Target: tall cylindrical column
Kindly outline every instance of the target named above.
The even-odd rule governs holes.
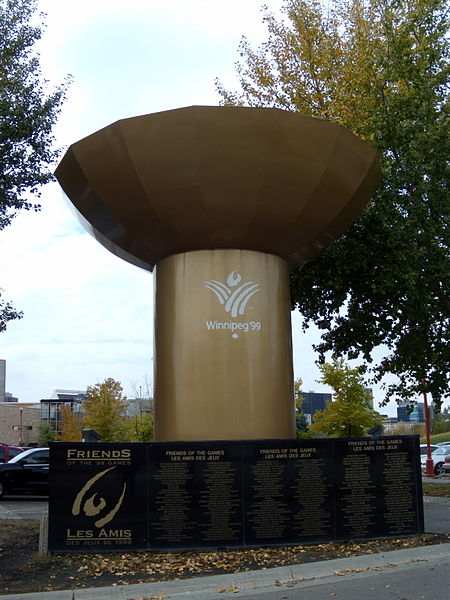
[[[156,268],[155,334],[155,435],[157,441],[258,439],[295,438],[295,413],[294,408],[290,312],[289,308],[288,267],[286,261],[276,256],[255,251],[222,249],[188,252],[171,256],[160,261]]]

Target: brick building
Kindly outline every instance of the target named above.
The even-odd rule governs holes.
[[[11,403],[2,402],[0,405],[0,442],[12,445],[24,446],[36,443],[38,426],[41,420],[39,404],[33,404]]]

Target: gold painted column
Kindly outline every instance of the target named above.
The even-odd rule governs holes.
[[[288,280],[288,266],[286,260],[270,254],[246,250],[221,249],[189,252],[173,255],[158,262],[156,269],[155,334],[155,437],[156,441],[262,439],[295,438],[295,421]]]
[[[156,267],[155,400],[156,437],[159,441],[282,438],[294,438],[295,434],[287,269],[297,268],[315,257],[349,228],[369,201],[381,178],[375,150],[339,125],[279,109],[238,107],[193,106],[120,120],[69,146],[55,173],[84,227],[107,249],[128,262],[150,271]]]

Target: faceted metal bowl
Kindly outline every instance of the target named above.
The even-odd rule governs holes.
[[[332,242],[352,224],[371,197],[380,179],[375,150],[340,126],[278,109],[231,107],[207,107],[195,106],[121,120],[73,144],[63,158],[55,174],[86,228],[107,248],[125,260],[149,270],[160,260],[170,255],[193,250],[229,248],[255,250],[283,257],[291,265],[299,265],[312,258]]]

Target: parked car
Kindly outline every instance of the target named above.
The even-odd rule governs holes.
[[[14,446],[3,443],[0,442],[0,463],[5,463],[20,453],[24,451],[24,448],[18,446]]]
[[[427,444],[421,444],[420,447],[420,452],[421,456],[422,456],[427,454]],[[436,444],[430,444],[431,453],[432,452],[440,447]]]
[[[442,467],[443,471],[442,475],[446,475],[450,476],[450,455],[447,455],[444,462]]]
[[[441,446],[432,452],[431,457],[433,461],[434,471],[434,475],[442,475],[444,471],[443,466],[445,462],[446,457],[450,455],[450,445],[446,446]],[[426,463],[427,455],[425,454],[421,456],[421,466],[423,473],[426,469]]]
[[[0,465],[0,498],[6,494],[19,493],[33,493],[39,495],[48,495],[49,466],[49,448],[32,448],[22,452],[13,458],[8,462]]]
[[[437,442],[436,445],[439,446],[450,446],[450,441],[447,441],[443,442]]]

